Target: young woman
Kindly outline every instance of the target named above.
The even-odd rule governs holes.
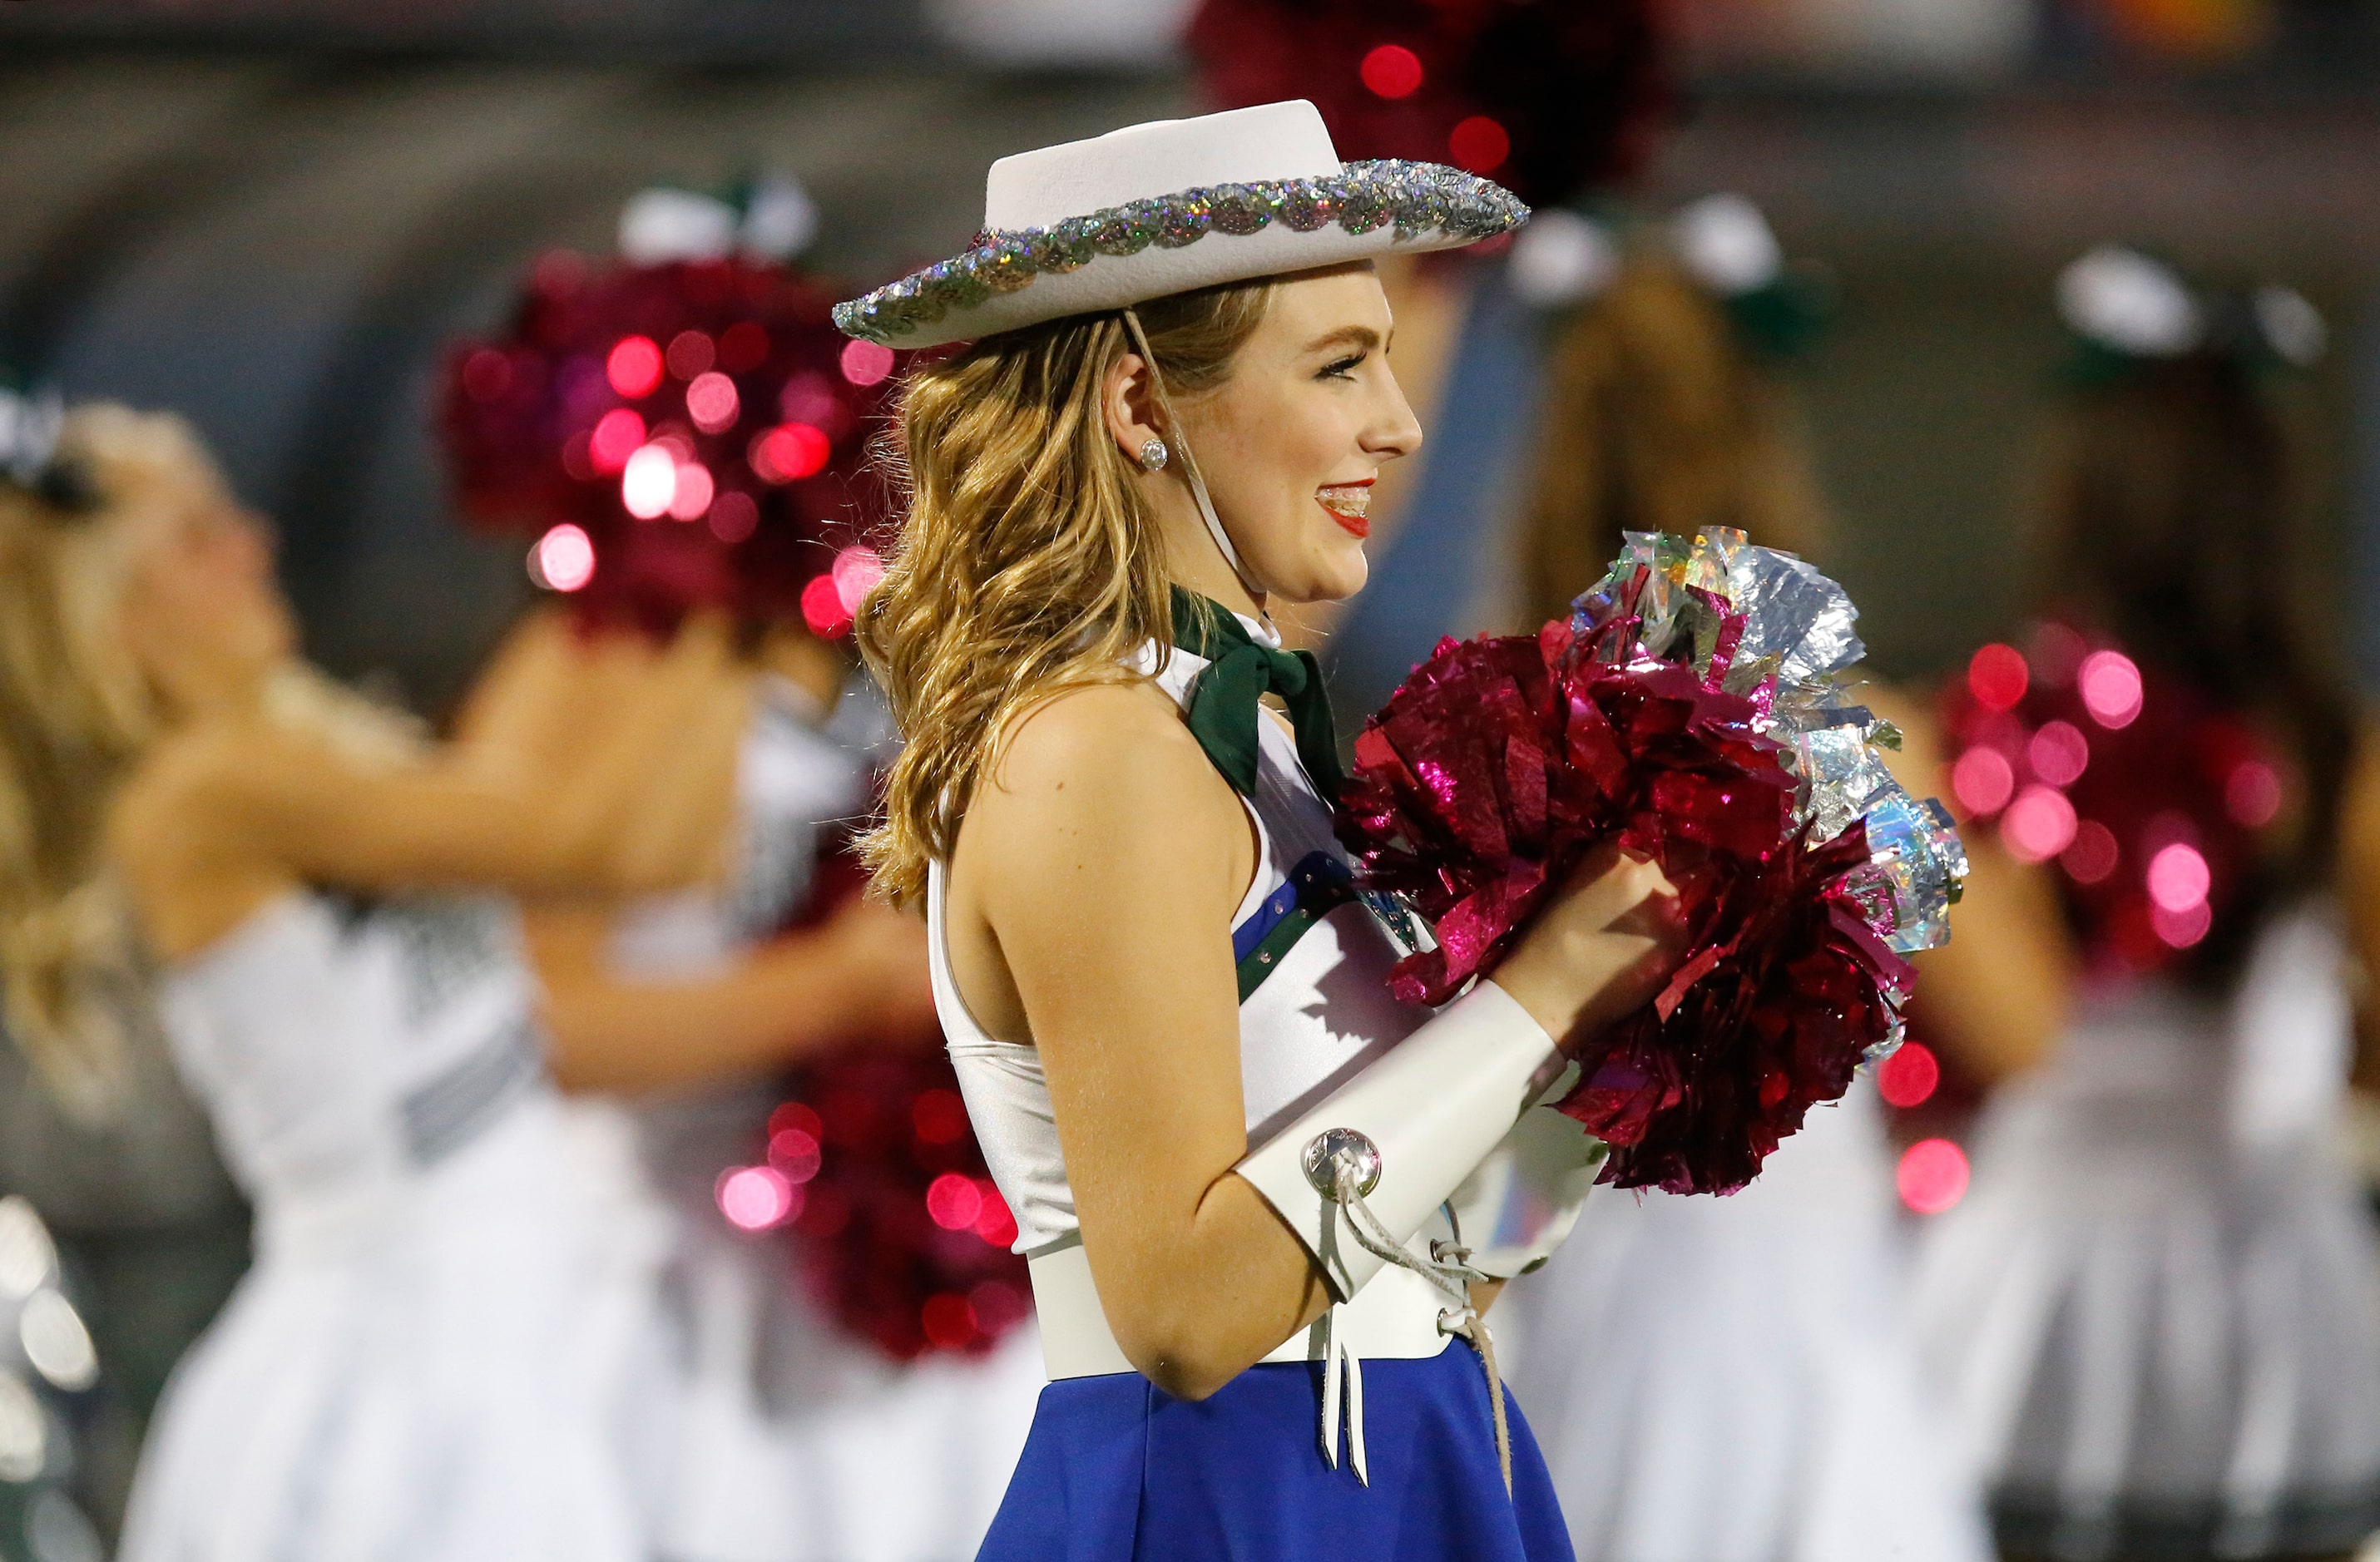
[[[2297,597],[2302,474],[2272,380],[2317,342],[2319,319],[2292,293],[2204,296],[2145,256],[2107,248],[2076,262],[2059,283],[2079,372],[2046,483],[2038,623],[2017,647],[1989,648],[1948,699],[1945,736],[1914,731],[1954,784],[1975,867],[1953,945],[1927,958],[1921,999],[1937,1034],[2044,1063],[1995,1096],[1976,1130],[1968,1194],[1926,1229],[1914,1316],[1988,1479],[2001,1548],[2017,1556],[2303,1557],[2349,1554],[2380,1520],[2380,1265],[2368,1210],[2331,1147],[2351,1048],[2350,950],[2374,969],[2380,866],[2380,775]]]
[[[1784,1144],[1754,1185],[1726,1199],[1649,1193],[1591,1200],[1570,1243],[1512,1304],[1511,1355],[1581,1557],[1596,1562],[1968,1562],[1988,1554],[1977,1486],[1957,1467],[1949,1420],[1923,1383],[1907,1314],[1906,1254],[1895,1232],[1892,1160],[1873,1084],[1864,1079]],[[1577,300],[1559,327],[1548,376],[1541,460],[1520,539],[1521,627],[1557,617],[1619,550],[1623,530],[1746,527],[1755,540],[1800,551],[1818,540],[1817,489],[1781,366],[1742,325],[1742,297],[1780,277],[1722,273],[1706,256],[1778,254],[1763,218],[1741,199],[1712,197],[1605,241],[1621,262],[1599,293]],[[1551,224],[1524,236],[1546,244],[1563,231]]]
[[[1572,1123],[1532,1106],[1564,1068],[1560,1039],[1618,1017],[1654,993],[1675,952],[1667,885],[1648,864],[1607,855],[1488,979],[1437,1014],[1391,1002],[1381,979],[1400,951],[1388,922],[1351,890],[1329,826],[1337,754],[1312,659],[1277,651],[1267,604],[1345,597],[1363,586],[1366,495],[1379,471],[1422,440],[1387,359],[1394,327],[1367,259],[1509,231],[1524,212],[1495,186],[1427,163],[1340,163],[1312,106],[1295,102],[1148,126],[1002,160],[989,177],[984,243],[841,310],[846,330],[906,345],[981,338],[910,378],[900,427],[912,506],[886,585],[862,606],[861,635],[906,734],[873,850],[879,885],[928,911],[941,1013],[978,1135],[1021,1230],[1051,1379],[984,1557],[1568,1556],[1560,1519],[1525,1425],[1507,1411],[1476,1306],[1541,1251],[1475,1255],[1440,1210],[1512,1134],[1543,1135],[1548,1160],[1577,1172],[1592,1155]]]
[[[186,427],[169,418],[92,406],[10,451],[0,496],[0,945],[12,1034],[67,1092],[104,1093],[119,1072],[124,1016],[158,1003],[172,1044],[257,1212],[257,1259],[228,1308],[176,1374],[152,1430],[119,1556],[130,1558],[403,1556],[435,1560],[642,1558],[649,1549],[623,1445],[622,1289],[567,1175],[528,978],[504,903],[473,891],[658,890],[711,867],[748,692],[714,625],[698,625],[664,652],[625,642],[585,646],[549,622],[516,638],[478,742],[443,750],[335,689],[299,662],[262,524],[236,503]]]

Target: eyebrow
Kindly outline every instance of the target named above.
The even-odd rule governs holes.
[[[1337,329],[1311,341],[1305,351],[1310,353],[1342,345],[1354,346],[1365,350],[1375,350],[1380,347],[1383,339],[1378,333],[1366,326],[1350,325]]]

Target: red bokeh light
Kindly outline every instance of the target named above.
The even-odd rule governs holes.
[[[2090,757],[2087,739],[2078,728],[2061,720],[2046,722],[2032,737],[2027,747],[2027,760],[2038,779],[2056,787],[2070,786],[2086,770]]]
[[[1955,1142],[1941,1138],[1930,1138],[1912,1144],[1901,1156],[1896,1170],[1896,1188],[1905,1206],[1921,1215],[1938,1215],[1956,1205],[1963,1197],[1970,1184],[1970,1167],[1965,1154]]]
[[[649,336],[634,335],[624,338],[614,345],[606,359],[606,377],[614,393],[631,401],[648,395],[661,384],[664,364],[660,348]]]
[[[511,387],[514,376],[513,366],[505,354],[495,349],[483,347],[468,354],[462,369],[462,382],[467,394],[479,401],[492,401],[504,395]]]
[[[2204,905],[2211,887],[2211,871],[2203,854],[2190,844],[2177,842],[2157,850],[2147,866],[2144,880],[2151,901],[2157,908],[2179,916]]]
[[[801,1203],[798,1192],[787,1179],[770,1166],[734,1168],[723,1173],[716,1183],[715,1197],[722,1216],[732,1224],[744,1230],[759,1230],[780,1224],[797,1214]]]
[[[1457,123],[1450,136],[1450,153],[1456,165],[1475,174],[1488,174],[1502,164],[1509,155],[1511,146],[1509,133],[1498,121],[1484,115],[1475,115]]]
[[[547,588],[565,593],[580,590],[593,578],[596,555],[589,536],[579,527],[565,522],[550,528],[532,548],[528,563],[531,580]]]
[[[973,1341],[979,1331],[974,1307],[967,1298],[949,1293],[939,1293],[927,1300],[920,1311],[920,1328],[929,1343],[938,1349],[952,1350],[963,1348]]]
[[[1906,1041],[1878,1067],[1877,1081],[1879,1094],[1888,1105],[1904,1109],[1918,1107],[1933,1096],[1942,1077],[1938,1060],[1931,1049],[1916,1041]]]
[[[757,503],[747,494],[734,489],[716,494],[708,515],[709,527],[714,537],[723,543],[738,543],[750,537],[757,527],[759,516]]]
[[[2235,766],[2226,781],[2226,808],[2235,821],[2250,829],[2259,829],[2270,823],[2278,813],[2283,797],[2279,775],[2272,765],[2252,759]]]
[[[1395,100],[1405,98],[1419,89],[1425,79],[1424,67],[1418,56],[1411,49],[1393,43],[1384,43],[1374,48],[1364,56],[1359,68],[1360,79],[1368,90],[1382,99]]]
[[[822,1139],[822,1122],[817,1111],[804,1102],[784,1102],[772,1110],[768,1120],[767,1128],[771,1136],[790,1130],[797,1130],[816,1139]]]
[[[759,368],[768,357],[771,345],[767,330],[756,321],[741,321],[728,327],[720,336],[717,350],[718,367],[731,373],[747,373]]]
[[[768,1162],[791,1183],[797,1185],[808,1182],[817,1176],[822,1163],[822,1156],[819,1141],[814,1134],[796,1127],[789,1127],[771,1133],[768,1143]]]
[[[2114,832],[2095,820],[2079,820],[2072,842],[2059,858],[2062,867],[2078,884],[2090,885],[2104,881],[2117,867],[2121,854]]]
[[[1963,753],[1952,766],[1952,791],[1961,806],[1973,815],[1990,815],[2007,805],[2015,791],[2015,770],[2005,756],[1988,745],[1978,745]]]
[[[842,374],[853,385],[866,387],[880,383],[892,373],[896,360],[891,348],[876,343],[854,338],[842,348],[839,361]]]
[[[1971,660],[1967,676],[1969,690],[1977,702],[1991,710],[2009,710],[2022,699],[2028,688],[2030,674],[2024,657],[2014,647],[1995,643],[1979,648]]]
[[[647,430],[642,416],[629,408],[614,408],[600,418],[589,438],[588,459],[594,473],[606,478],[622,473],[630,456],[645,443]]]
[[[2135,662],[2117,650],[2101,650],[2085,657],[2079,669],[2078,684],[2084,705],[2095,720],[2112,730],[2129,725],[2139,715],[2143,700],[2143,681]]]
[[[843,607],[840,595],[831,575],[822,575],[811,580],[802,590],[801,604],[805,622],[814,634],[829,638],[838,637],[851,628],[852,620]]]
[[[767,482],[781,484],[810,477],[823,469],[832,453],[831,442],[823,431],[807,423],[782,424],[755,438],[747,457],[754,471]]]
[[[711,338],[704,332],[689,329],[681,332],[672,339],[666,357],[668,370],[681,381],[691,381],[711,369],[716,359],[716,346]]]
[[[690,463],[677,467],[674,475],[674,480],[667,513],[674,519],[682,521],[698,520],[708,513],[715,491],[715,482],[708,468],[698,464]]]
[[[707,433],[722,432],[735,421],[739,412],[740,398],[734,381],[726,374],[712,370],[698,375],[687,387],[686,401],[688,414],[698,429]]]
[[[2168,946],[2178,950],[2191,948],[2203,940],[2211,929],[2212,913],[2210,905],[2203,901],[2178,912],[2152,902],[2149,912],[2150,926],[2156,938]]]
[[[934,1089],[921,1093],[912,1104],[912,1126],[917,1139],[929,1144],[947,1144],[955,1143],[966,1133],[968,1120],[964,1101],[955,1091]]]
[[[2079,823],[2070,802],[2062,793],[2050,787],[2034,785],[2024,788],[2001,819],[2001,839],[2011,854],[2022,862],[2038,863],[2061,854],[2075,839]]]
[[[951,1172],[936,1177],[927,1189],[925,1202],[929,1215],[938,1226],[947,1230],[968,1230],[973,1229],[983,1209],[983,1194],[975,1181],[960,1173]]]
[[[993,1247],[1007,1248],[1014,1244],[1018,1235],[1018,1228],[1012,1212],[994,1184],[987,1180],[978,1184],[983,1201],[974,1229],[979,1239]]]

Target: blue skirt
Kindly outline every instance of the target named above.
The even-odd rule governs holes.
[[[1508,1497],[1500,1473],[1485,1375],[1471,1348],[1456,1340],[1434,1359],[1366,1361],[1363,1366],[1369,1485],[1359,1483],[1342,1456],[1338,1469],[1326,1463],[1318,1441],[1321,1363],[1270,1363],[1253,1366],[1204,1402],[1172,1399],[1135,1374],[1055,1381],[1042,1390],[1026,1446],[978,1562],[1572,1562],[1573,1551],[1540,1452],[1517,1406],[1507,1394],[1514,1492]]]

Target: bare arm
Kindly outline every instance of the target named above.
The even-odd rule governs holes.
[[[729,663],[723,630],[704,624],[663,652],[620,644],[582,648],[549,626],[517,654],[535,669],[543,697],[576,721],[576,744],[497,737],[440,749],[419,763],[387,768],[358,760],[324,738],[280,728],[260,717],[218,720],[163,744],[119,801],[111,835],[157,948],[168,958],[183,958],[225,934],[270,899],[305,882],[370,890],[472,885],[528,893],[647,891],[694,880],[716,859],[732,803],[735,745],[745,722],[749,682]]]
[[[1254,847],[1247,817],[1160,692],[1145,686],[1082,690],[1046,708],[1018,729],[995,778],[976,797],[960,840],[951,887],[953,959],[978,1020],[1039,1047],[1093,1277],[1119,1347],[1153,1383],[1184,1398],[1209,1394],[1320,1314],[1331,1298],[1307,1252],[1259,1193],[1232,1170],[1247,1154],[1230,919],[1253,873]],[[1512,995],[1556,1036],[1580,1023],[1585,1000],[1602,993],[1622,1011],[1651,993],[1638,969],[1655,939],[1610,930],[1659,879],[1644,865],[1621,864],[1557,906],[1510,963]]]
[[[573,1090],[638,1091],[734,1076],[778,1067],[837,1044],[871,1035],[930,1045],[936,1037],[922,927],[916,920],[870,903],[856,902],[823,925],[758,947],[717,971],[686,977],[646,980],[618,975],[609,956],[613,914],[595,908],[540,907],[525,918],[529,946],[543,988],[553,1069],[562,1084]]]
[[[1916,957],[1919,998],[1936,1038],[1975,1072],[1993,1082],[2029,1069],[2045,1060],[2066,1024],[2077,980],[2079,959],[2048,869],[2018,862],[2000,846],[1997,830],[1961,820],[1961,835],[1971,866],[1965,892],[1950,914],[1950,942]],[[1892,768],[1903,784],[1917,795],[1951,796],[1938,727],[1926,708],[1888,689],[1864,690],[1867,705],[1902,728],[1905,743]]]

